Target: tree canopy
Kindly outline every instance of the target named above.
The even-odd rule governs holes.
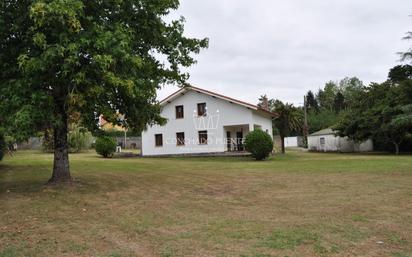
[[[281,139],[281,149],[282,153],[285,153],[285,149],[284,138],[291,135],[291,133],[295,132],[301,133],[303,128],[303,114],[302,110],[288,103],[284,103],[277,99],[269,99],[268,104],[269,110],[278,114],[278,116],[273,119],[273,125],[277,130]],[[267,96],[263,96],[258,100],[260,101],[259,105],[262,105],[262,101]]]
[[[0,16],[0,116],[6,117],[1,121],[7,132],[19,139],[24,139],[38,131],[49,129],[54,130],[54,142],[55,156],[52,182],[66,181],[70,180],[67,151],[67,121],[76,112],[82,125],[92,130],[96,129],[99,115],[103,114],[108,121],[116,122],[116,112],[125,115],[128,127],[135,130],[143,130],[146,124],[163,123],[163,119],[159,114],[160,108],[156,100],[156,91],[162,84],[173,83],[184,84],[189,76],[180,69],[196,63],[192,56],[208,45],[208,40],[184,37],[184,17],[167,23],[165,18],[180,5],[178,0],[139,0],[97,1],[75,0],[65,1],[57,0],[1,1]]]
[[[412,79],[412,66],[407,64],[403,65],[398,65],[392,68],[389,73],[388,78],[392,83],[399,83],[406,80],[411,79]]]
[[[394,145],[395,152],[399,154],[399,146],[412,132],[412,98],[408,99],[404,98],[405,90],[412,86],[411,81],[406,81],[401,85],[395,85],[388,82],[380,84],[375,83],[366,88],[359,94],[357,104],[351,108],[351,110],[345,114],[340,122],[335,127],[340,136],[346,136],[355,141],[361,142],[368,139],[381,140],[385,141]]]
[[[356,98],[360,91],[362,91],[364,87],[363,83],[358,77],[347,77],[337,82],[331,81],[327,82],[324,87],[319,89],[315,96],[312,91],[309,90],[306,95],[306,105],[308,112],[308,117],[309,133],[312,133],[322,129],[330,127],[336,124],[339,120],[341,115],[349,109],[357,101]]]
[[[381,84],[373,83],[367,87],[358,87],[362,90],[357,90],[354,96],[354,100],[349,111],[346,113],[335,127],[339,135],[348,137],[356,141],[362,141],[370,138],[377,142],[383,142],[392,144],[394,151],[398,154],[402,143],[412,138],[412,66],[408,64],[394,66],[389,72],[387,81]],[[412,47],[405,52],[400,54],[402,61],[407,61],[412,60]],[[404,39],[408,40],[412,39],[412,32],[408,32]]]

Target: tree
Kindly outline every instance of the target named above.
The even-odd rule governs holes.
[[[333,82],[334,81],[330,81],[325,84],[324,90],[320,89],[319,90],[317,96],[319,106],[321,109],[332,110],[333,110],[335,96],[338,91],[338,88],[337,83]]]
[[[400,53],[401,57],[401,61],[411,60],[412,62],[412,47],[411,47],[405,52]],[[407,40],[412,40],[412,32],[410,31],[411,32],[407,32],[405,37],[402,39]]]
[[[281,148],[283,155],[285,152],[285,145],[284,138],[290,135],[294,131],[301,131],[303,128],[303,115],[302,110],[297,108],[292,105],[294,104],[284,103],[280,100],[272,99],[269,102],[269,110],[278,114],[278,116],[273,119],[273,123],[277,130],[281,139]]]
[[[363,82],[356,77],[346,77],[338,82],[330,81],[326,83],[324,88],[319,89],[314,101],[318,105],[318,109],[309,107],[316,104],[309,104],[311,97],[311,90],[307,93],[309,134],[310,133],[336,125],[343,113],[350,109],[352,105],[356,104],[357,97],[364,88]]]
[[[344,95],[340,92],[337,92],[337,93],[334,100],[334,111],[337,113],[345,109],[345,99]]]
[[[340,113],[339,115],[334,111],[327,110],[323,110],[318,113],[313,112],[309,112],[308,115],[309,134],[336,125],[336,124],[339,120],[340,116]]]
[[[319,112],[319,107],[318,102],[315,96],[311,90],[310,89],[307,93],[306,98],[306,104],[309,111],[315,111],[316,113]]]
[[[412,133],[412,103],[411,105],[399,106],[395,108],[390,108],[383,113],[389,121],[388,123],[384,125],[383,129],[383,133],[386,133],[389,141],[394,144],[395,148],[395,153],[399,155],[400,148],[399,150],[400,145],[406,138],[408,136]]]
[[[362,92],[358,97],[357,105],[352,108],[349,112],[345,114],[343,118],[335,128],[340,136],[346,136],[355,141],[360,142],[369,139],[380,140],[388,142],[394,145],[394,150],[398,155],[400,145],[412,131],[412,99],[406,99],[403,101],[403,96],[402,88],[398,85],[393,85],[387,82],[380,84],[373,84]]]
[[[8,114],[4,122],[9,132],[14,131],[17,139],[24,139],[36,132],[52,129],[54,142],[54,160],[53,173],[49,182],[54,183],[71,181],[68,154],[68,120],[71,114],[80,113],[80,123],[91,131],[96,130],[98,117],[101,113],[111,122],[116,122],[116,112],[122,113],[127,119],[129,129],[142,130],[147,124],[162,123],[166,121],[159,115],[160,108],[156,100],[156,91],[162,84],[171,83],[184,84],[188,77],[180,68],[192,66],[196,61],[190,55],[207,46],[207,39],[193,39],[184,36],[184,18],[167,23],[164,18],[179,6],[179,0],[165,0],[153,1],[149,0],[97,1],[75,0],[68,1],[52,0],[20,1],[2,1],[0,11],[0,116]]]
[[[339,92],[343,95],[345,108],[349,108],[353,105],[356,100],[356,96],[363,90],[364,86],[362,81],[356,77],[346,77],[339,82]]]
[[[399,83],[403,81],[412,79],[412,66],[407,64],[405,65],[398,65],[392,68],[389,73],[388,75],[388,79],[393,83]]]

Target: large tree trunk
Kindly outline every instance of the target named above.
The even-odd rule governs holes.
[[[285,139],[282,135],[280,138],[281,138],[281,153],[284,154],[285,154]]]
[[[68,140],[68,126],[67,115],[64,110],[61,114],[61,118],[62,122],[57,126],[54,127],[54,159],[53,172],[52,176],[49,181],[49,183],[60,183],[71,182],[71,177],[70,173],[69,164],[68,147],[69,149]]]

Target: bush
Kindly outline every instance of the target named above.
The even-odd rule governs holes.
[[[51,153],[54,151],[54,146],[53,131],[52,129],[48,129],[43,133],[42,138],[42,148],[44,152]]]
[[[113,138],[105,136],[103,136],[96,139],[95,146],[96,152],[100,155],[101,155],[105,158],[107,158],[112,157],[116,149],[116,142]]]
[[[69,152],[72,153],[78,153],[82,151],[83,150],[90,149],[92,144],[93,139],[92,135],[87,129],[80,127],[74,127],[69,133],[68,138],[69,148]]]
[[[76,126],[72,126],[69,131],[68,135],[69,153],[78,153],[85,150],[92,148],[93,138],[92,133],[86,129],[82,127]],[[53,129],[48,129],[50,130],[45,131],[42,137],[42,146],[44,152],[52,153],[54,150],[54,146]]]
[[[273,141],[270,135],[267,133],[261,130],[256,130],[251,132],[246,136],[245,141],[245,149],[253,155],[251,156],[257,160],[262,160],[268,157],[269,155],[273,150]]]

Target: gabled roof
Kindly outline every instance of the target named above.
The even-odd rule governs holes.
[[[160,105],[163,106],[169,103],[170,103],[177,98],[189,91],[193,91],[211,96],[217,98],[227,101],[234,104],[240,105],[245,107],[267,115],[269,115],[273,117],[279,116],[275,113],[264,109],[256,105],[255,105],[239,100],[220,94],[207,90],[189,85],[183,87],[179,90],[172,94],[167,97],[160,102]]]
[[[313,133],[308,136],[311,136],[327,135],[333,135],[337,134],[331,129],[333,128],[325,128],[327,129],[323,129],[319,131]]]
[[[100,115],[99,118],[98,126],[102,129],[105,130],[125,131],[127,131],[127,129],[121,126],[114,123],[111,123],[107,121],[103,115]],[[118,117],[123,117],[124,120],[124,115],[117,114],[120,116]]]

